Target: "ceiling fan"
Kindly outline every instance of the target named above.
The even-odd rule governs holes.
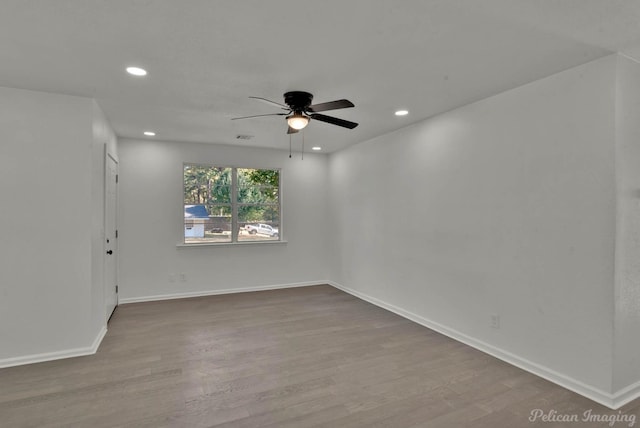
[[[300,91],[291,91],[284,94],[284,105],[261,97],[248,97],[255,99],[277,106],[287,112],[264,114],[232,118],[232,120],[244,119],[267,116],[286,116],[288,127],[287,134],[293,134],[306,127],[311,119],[351,129],[355,128],[359,124],[350,121],[318,113],[324,111],[354,107],[353,103],[345,99],[338,100],[312,105],[313,96],[311,93]]]

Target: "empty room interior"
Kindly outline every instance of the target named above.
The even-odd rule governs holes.
[[[0,256],[0,425],[10,427],[571,427],[635,426],[640,408],[640,2],[592,0],[553,2],[522,0],[383,1],[133,0],[3,0],[0,5]]]

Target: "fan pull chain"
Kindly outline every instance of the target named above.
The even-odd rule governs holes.
[[[289,158],[292,158],[292,137],[290,133],[289,136],[289,141],[290,149]]]
[[[302,134],[302,151],[301,160],[304,160],[304,153],[305,137],[305,133],[303,129]]]

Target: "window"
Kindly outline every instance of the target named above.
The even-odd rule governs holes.
[[[193,164],[184,164],[184,244],[215,243],[225,243],[255,241],[280,241],[280,169],[260,169],[221,167]]]

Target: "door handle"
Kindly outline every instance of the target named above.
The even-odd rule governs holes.
[[[108,250],[107,252],[106,250],[106,254],[110,255],[114,253],[113,252],[112,250]]]

